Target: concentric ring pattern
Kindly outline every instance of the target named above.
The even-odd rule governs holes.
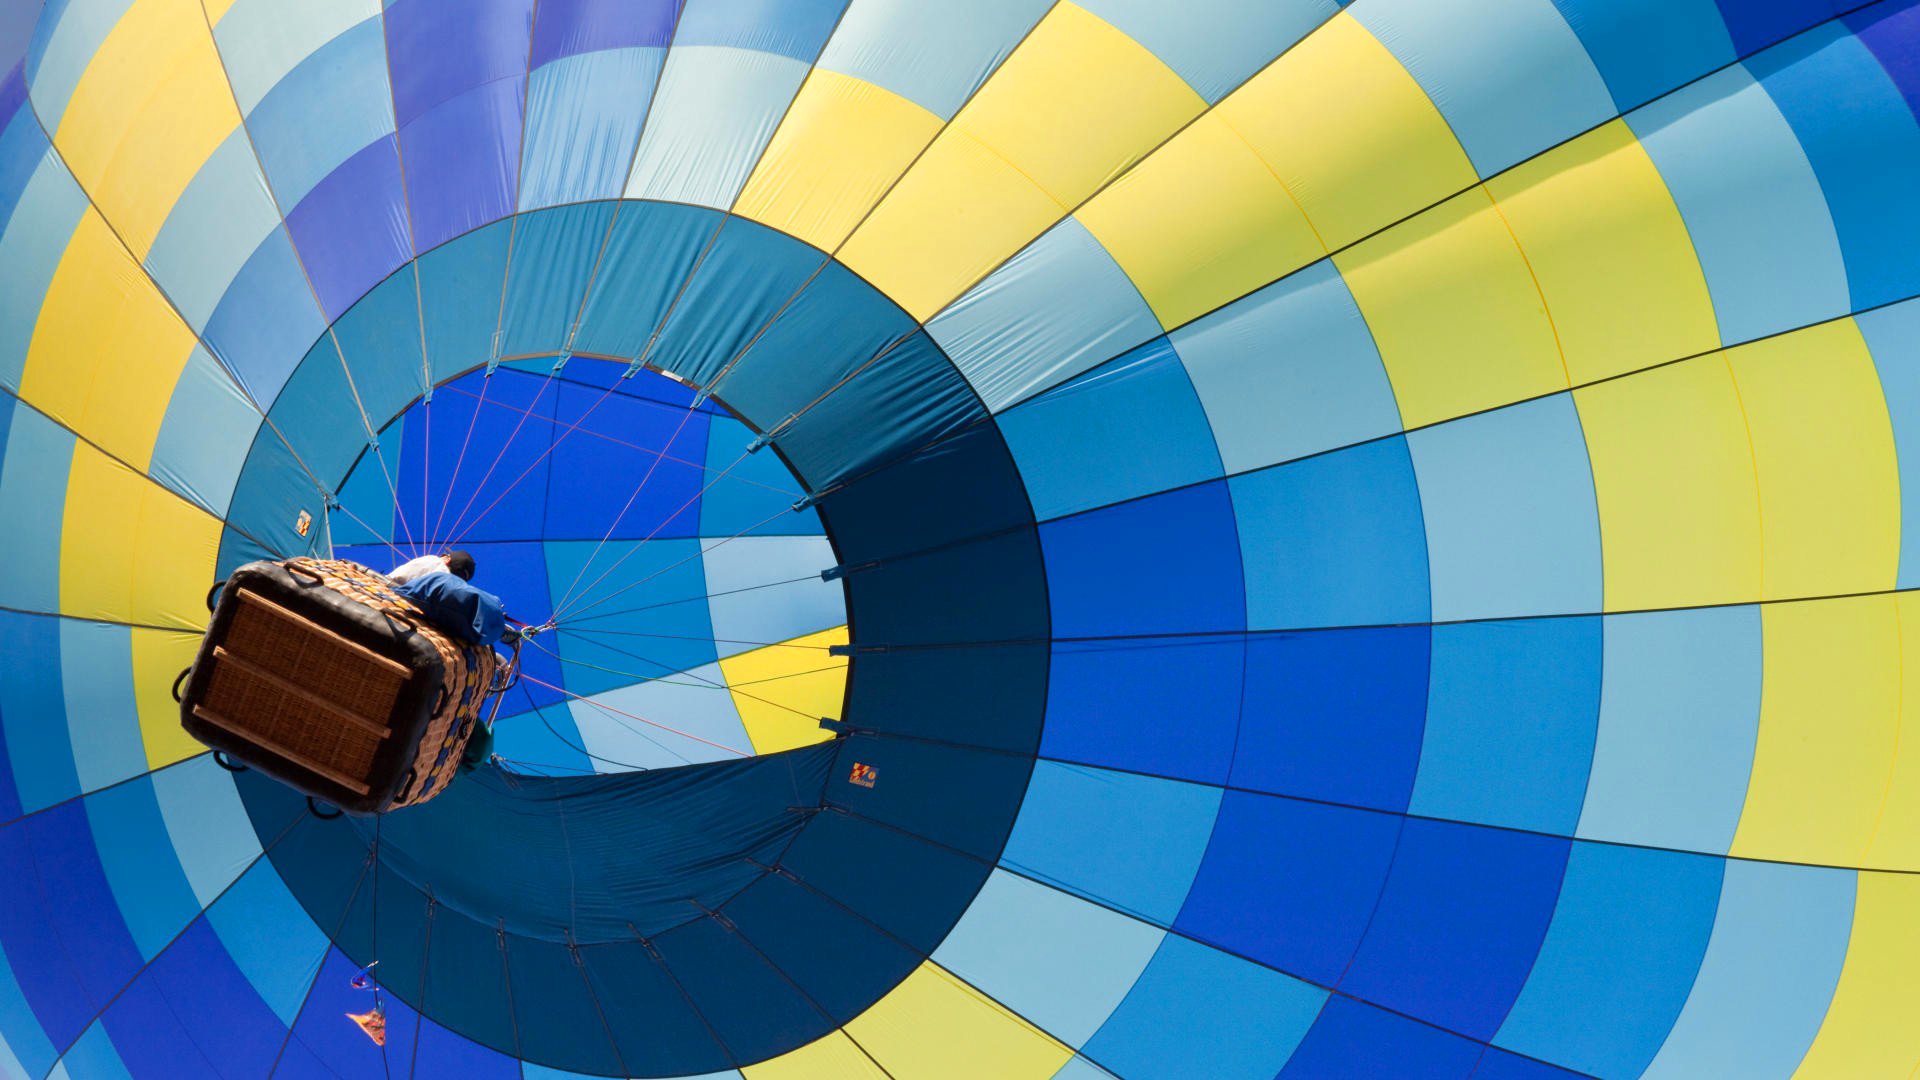
[[[1275,1077],[1907,1077],[1920,1059],[1920,698],[1903,672],[1920,647],[1920,524],[1920,262],[1920,0],[54,0],[9,0],[0,26],[33,26],[0,100],[0,1074],[33,1077]],[[328,550],[374,563],[457,542],[522,618],[554,621],[500,719],[500,756],[433,804],[379,820],[319,820],[286,788],[221,768],[180,732],[169,688],[197,645],[209,584],[248,559]],[[388,1038],[378,1047],[342,1016],[373,1002],[351,977],[375,961]]]

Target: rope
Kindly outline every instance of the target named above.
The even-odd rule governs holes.
[[[620,710],[546,682],[532,675],[522,675],[526,681],[558,693],[571,700],[578,701],[609,714],[633,720],[743,758],[754,756],[737,749],[672,727],[647,718]]]

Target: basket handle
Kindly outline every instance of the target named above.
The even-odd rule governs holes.
[[[190,666],[181,671],[172,684],[172,699],[177,703],[183,702],[183,685],[192,672],[192,667]]]
[[[225,579],[213,583],[206,597],[206,606],[209,613],[216,611],[219,598],[227,583]]]
[[[301,564],[303,560],[297,559],[289,559],[282,562],[281,566],[289,572],[309,577],[317,583],[324,584],[324,576],[317,571],[308,566]]]
[[[218,766],[227,771],[235,773],[241,773],[250,771],[250,767],[246,765],[237,763],[224,751],[216,750],[212,752],[213,759]]]
[[[337,819],[343,815],[344,811],[337,807],[332,807],[332,813],[324,813],[319,809],[320,805],[313,796],[307,796],[306,801],[308,812],[317,819],[325,821]]]

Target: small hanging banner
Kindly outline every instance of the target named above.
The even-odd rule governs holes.
[[[372,1011],[360,1014],[346,1014],[376,1045],[384,1047],[386,1022],[383,1008],[376,1006]]]

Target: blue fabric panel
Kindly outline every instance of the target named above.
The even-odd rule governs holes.
[[[403,127],[443,103],[490,82],[525,77],[534,0],[399,0],[387,7],[384,18],[390,64],[394,76],[393,99],[398,123]]]
[[[774,966],[798,983],[803,993],[842,1024],[856,1017],[919,966],[921,957],[883,934],[849,910],[796,883],[775,875],[766,875],[724,906],[724,912],[741,934],[763,952]]]
[[[665,962],[735,1061],[757,1061],[822,1036],[835,1026],[817,1011],[745,940],[711,917],[697,918],[654,940]]]
[[[47,157],[49,144],[31,112],[22,110],[5,119],[6,109],[0,107],[0,231],[4,231],[31,177]],[[0,83],[0,102],[22,99],[17,71],[7,80]]]
[[[283,1028],[295,1022],[306,992],[310,974],[326,951],[327,939],[285,887],[271,865],[260,864],[241,876],[224,896],[207,910],[206,921],[214,932],[225,964],[245,980],[247,986]]]
[[[360,414],[333,338],[325,335],[316,342],[292,374],[269,413],[277,431],[316,477],[340,477],[368,446],[369,432],[359,421]]]
[[[664,48],[626,48],[571,56],[536,69],[531,77],[518,206],[527,209],[601,198],[619,197],[665,57]],[[536,26],[546,27],[544,16]]]
[[[1235,632],[1246,626],[1246,589],[1241,580],[1234,511],[1225,482],[1215,482],[1142,499],[1048,523],[1041,528],[1055,638],[1147,632]]]
[[[846,5],[846,0],[687,0],[674,40],[674,46],[728,46],[782,55],[810,65],[827,40]]]
[[[1920,122],[1875,56],[1836,22],[1750,60],[1747,65],[1776,103],[1802,145],[1825,194],[1846,262],[1854,311],[1905,298],[1920,292],[1920,272],[1910,254],[1920,242],[1920,208],[1903,179],[1920,171]]]
[[[78,970],[54,934],[49,908],[58,901],[50,899],[23,824],[17,823],[0,830],[0,867],[9,885],[8,903],[0,905],[0,947],[45,1039],[57,1047],[67,1047],[91,1021],[103,999],[96,1000],[81,981]]]
[[[1418,814],[1571,836],[1579,819],[1593,748],[1600,704],[1603,631],[1600,617],[1586,617],[1434,626],[1428,716],[1411,810]]]
[[[159,769],[148,777],[166,824],[171,851],[201,907],[212,904],[260,853],[262,847],[228,774],[206,754]]]
[[[1160,324],[1133,284],[1099,242],[1076,219],[1066,218],[1005,262],[926,324],[929,333],[972,383],[990,411],[997,411],[1161,335]]]
[[[1557,8],[1575,32],[1605,80],[1618,110],[1630,110],[1735,59],[1733,44],[1713,0],[1553,0]]]
[[[365,296],[335,324],[333,333],[354,385],[359,408],[370,428],[378,432],[425,390],[425,365],[421,355],[420,302],[413,273],[402,271],[387,279]]]
[[[856,478],[943,442],[985,419],[977,396],[923,331],[914,336],[805,412],[777,442],[790,467],[814,488]]]
[[[389,566],[402,560],[403,551],[385,545],[408,545],[422,527],[418,510],[417,485],[408,481],[398,455],[402,449],[406,425],[397,422],[380,433],[378,454],[371,449],[362,454],[336,493],[342,513],[332,516],[331,539],[336,556],[346,558],[344,551],[362,545],[374,546],[370,558],[356,559],[368,565]]]
[[[576,694],[589,695],[711,663],[717,659],[709,613],[704,604],[655,605],[664,600],[703,596],[707,592],[697,539],[657,539],[651,542],[618,541],[607,544],[589,564],[594,542],[555,543],[547,546],[549,580],[558,591],[579,577],[576,600],[567,619],[592,619],[578,624],[602,633],[591,635],[563,632],[555,647],[564,659],[565,685]]]
[[[139,981],[159,997],[198,1050],[223,1073],[235,1075],[265,1075],[271,1071],[287,1030],[245,979],[205,920],[195,920]],[[136,1052],[131,1045],[140,1039],[120,1040],[130,1060]],[[141,1052],[151,1053],[159,1048],[143,1042]],[[169,1070],[162,1066],[147,1075],[165,1075]],[[116,1028],[114,1012],[107,1017],[110,1029]]]
[[[299,260],[286,231],[275,229],[267,235],[235,276],[205,327],[206,346],[261,407],[270,408],[302,354],[326,328]]]
[[[201,908],[177,860],[150,781],[138,779],[93,794],[83,801],[107,881],[119,905],[119,910],[143,958],[152,961],[199,912]]]
[[[132,1075],[106,1025],[102,1022],[92,1025],[67,1052],[58,1066],[58,1073],[65,1080],[131,1080]],[[193,1053],[192,1045],[188,1044],[172,1048],[184,1052],[161,1058],[177,1064],[184,1061],[200,1062],[204,1060]],[[131,1043],[138,1037],[127,1034],[121,1038]],[[136,988],[130,996],[140,997]],[[136,1007],[130,1002],[126,1008]]]
[[[1406,435],[1415,468],[1426,531],[1435,620],[1597,612],[1602,606],[1600,531],[1591,473],[1579,417],[1568,393],[1455,420]]]
[[[1029,399],[996,418],[1020,468],[1038,519],[1044,520],[1221,476],[1221,465],[1204,412],[1178,356],[1165,338],[1159,338],[1067,383]]]
[[[16,796],[24,813],[42,810],[80,793],[69,735],[64,722],[65,708],[59,681],[53,678],[26,680],[12,678],[0,681],[0,729],[4,730]],[[21,670],[52,672],[61,671],[59,619],[0,610],[0,647]]]
[[[155,444],[149,470],[154,480],[223,517],[246,457],[261,424],[261,417],[244,393],[204,348],[195,346],[173,392]]]
[[[1247,580],[1248,626],[1254,629],[1281,629],[1427,621],[1429,617],[1428,555],[1417,486],[1405,439],[1396,437],[1237,477],[1230,480]]]
[[[59,567],[67,481],[77,437],[25,403],[15,400],[6,402],[6,409],[12,414],[4,454],[0,456],[0,503],[10,510],[0,521],[0,563],[9,569],[0,579],[0,605],[30,611],[53,612],[59,610]],[[59,716],[58,699],[37,716]]]
[[[887,827],[849,816],[819,813],[798,835],[780,863],[809,887],[856,911],[919,952],[932,952],[985,879],[989,866]]]
[[[1584,47],[1550,0],[1381,0],[1353,7],[1354,16],[1382,42],[1409,71],[1435,103],[1482,177],[1492,176],[1618,114],[1613,99]]]
[[[1626,117],[1659,170],[1682,215],[1709,287],[1723,343],[1738,343],[1834,317],[1849,310],[1846,267],[1824,193],[1799,142],[1774,103],[1744,67],[1735,66],[1682,89]]]
[[[444,513],[435,512],[434,540],[442,542],[532,539],[541,519],[553,458],[550,452],[554,436],[553,411],[564,383],[502,371],[485,381],[486,400],[447,390],[435,396],[435,441],[444,440],[433,455],[428,490],[448,493]],[[457,449],[470,425],[472,432],[464,460]]]
[[[1112,1013],[1166,936],[1164,930],[1005,871],[995,871],[931,959],[1069,1046],[1081,1046]]]
[[[133,0],[77,0],[73,3],[51,4],[39,23],[25,60],[25,74],[43,122],[57,130],[71,96],[97,50],[129,7]]]
[[[1729,851],[1745,801],[1760,713],[1762,678],[1762,626],[1758,607],[1737,607],[1607,616],[1600,719],[1578,836],[1712,853]]]
[[[821,501],[822,516],[848,565],[936,548],[954,541],[1032,525],[1030,509],[1011,458],[995,427],[984,423],[968,427],[937,444],[871,473]]]
[[[1321,985],[1337,984],[1353,958],[1391,866],[1402,822],[1397,817],[1229,790],[1224,796],[1208,852],[1173,929],[1226,950]]]
[[[717,243],[715,232],[726,219],[704,208],[660,204],[623,202],[613,221],[575,341],[576,350],[637,358],[646,352],[674,300],[710,243]]]
[[[1491,1038],[1508,1012],[1534,962],[1555,905],[1570,844],[1565,840],[1408,818],[1393,863],[1392,871],[1342,989],[1362,998],[1480,1039]]]
[[[598,51],[637,47],[665,48],[672,38],[682,0],[543,0],[532,28],[531,65],[536,69],[557,59]]]
[[[1268,1080],[1279,1072],[1315,1020],[1327,998],[1325,991],[1180,937],[1169,934],[1114,1013],[1085,1046],[1087,1052],[1122,1076],[1204,1076],[1226,1080]]]
[[[740,538],[707,548],[703,557],[710,612],[721,657],[752,650],[755,646],[744,642],[778,642],[845,623],[845,589],[839,583],[820,580],[816,574],[834,563],[831,545],[825,537],[755,537]],[[765,587],[770,582],[792,582],[775,587]]]
[[[798,484],[776,453],[743,454],[755,436],[738,420],[717,416],[710,419],[704,461],[710,478],[732,468],[725,478],[716,482],[700,499],[699,535],[714,537],[734,536],[751,528],[756,535],[820,535],[823,530],[817,510],[810,508],[796,513],[779,513],[801,495]]]
[[[558,424],[547,491],[544,535],[551,540],[573,538],[596,541],[605,536],[626,539],[689,537],[700,534],[702,488],[713,479],[702,470],[710,416],[702,410],[689,414],[683,405],[648,401],[563,383],[558,387],[555,417]],[[690,594],[665,593],[649,582],[645,598],[629,593],[627,602],[610,605],[617,608]],[[623,551],[597,559],[580,588],[611,564]],[[788,505],[790,497],[765,508],[763,515]],[[580,425],[569,436],[568,425]]]
[[[135,976],[143,964],[142,957],[121,917],[95,848],[84,807],[76,801],[53,807],[20,823],[30,847],[49,930],[93,1009],[100,1008]],[[15,942],[7,941],[10,957]]]
[[[1398,407],[1373,339],[1342,277],[1330,261],[1321,261],[1174,331],[1170,336],[1206,411],[1226,472],[1238,473],[1400,431]]]
[[[245,130],[235,129],[207,159],[174,205],[143,263],[189,326],[197,330],[204,327],[224,291],[264,238],[276,230],[280,214],[262,178]]]
[[[1489,1046],[1472,1075],[1473,1080],[1580,1080],[1585,1074],[1570,1071],[1535,1059],[1523,1057]]]
[[[976,0],[964,5],[923,5],[906,0],[862,1],[849,7],[819,59],[819,66],[873,83],[912,101],[943,119],[951,118],[1052,6],[1045,0]]]
[[[1855,876],[1854,872],[1730,860],[1726,866],[1713,932],[1687,1002],[1645,1076],[1665,1080],[1722,1072],[1737,1075],[1787,1075],[1799,1064],[1821,1026],[1843,967],[1853,915]]]
[[[517,79],[492,81],[440,104],[400,128],[399,140],[405,163],[404,178],[411,212],[414,243],[421,249],[429,249],[470,230],[507,216],[513,211],[518,174],[525,81]]]
[[[1900,474],[1901,512],[1901,546],[1897,587],[1907,589],[1920,585],[1920,303],[1909,302],[1857,316],[1856,323],[1871,350],[1893,428]]]
[[[842,740],[825,793],[829,804],[942,844],[989,863],[997,859],[1004,846],[1031,770],[1032,762],[1005,754],[910,740],[858,735]],[[872,766],[878,775],[874,788],[858,787],[847,781],[855,762]]]
[[[1047,689],[1047,717],[1041,751],[1049,757],[1219,784],[1226,782],[1240,723],[1245,642],[1239,634],[1232,635],[1054,643]]]
[[[808,72],[808,61],[731,47],[691,46],[680,42],[665,67],[625,192],[630,196],[728,209],[737,197]],[[764,0],[740,0],[736,7],[755,6]]]
[[[466,235],[458,245],[447,245],[424,254],[415,263],[423,319],[430,380],[435,386],[492,359],[493,334],[498,325],[512,221],[503,221]]]
[[[349,1012],[362,1013],[371,1008],[373,996],[370,992],[352,989],[349,983],[360,967],[336,949],[329,951],[314,980],[306,1006],[292,1032],[290,1043],[300,1043],[329,1073],[344,1077],[386,1075],[386,1054],[343,1016]],[[418,1014],[396,995],[388,994],[381,997],[387,1011],[386,1036],[392,1046],[410,1045]],[[497,951],[490,958],[498,968]]]
[[[442,1023],[452,1024],[505,1053],[514,1054],[513,1023],[505,980],[505,967],[495,926],[482,924],[443,906],[436,910],[427,962],[426,990],[428,1006]]]
[[[373,0],[352,0],[340,3],[288,3],[283,0],[237,0],[213,26],[222,62],[243,115],[251,113],[276,84],[304,60],[334,40],[369,22],[379,28],[380,4]],[[381,99],[389,98],[384,56],[374,77]]]
[[[0,240],[0,387],[18,389],[39,311],[52,279],[77,225],[88,208],[87,198],[58,159],[50,153],[43,156],[23,190]]]
[[[522,1080],[522,1064],[517,1055],[511,1056],[456,1034],[430,1019],[422,1017],[418,1025],[418,1049],[410,1052],[413,1062],[429,1061],[448,1075],[470,1080]]]
[[[508,272],[502,319],[501,355],[519,355],[563,350],[583,303],[587,281],[606,236],[614,206],[608,203],[593,203],[526,214],[519,218],[512,240],[512,264]]]
[[[821,253],[756,223],[737,218],[708,219],[713,224],[699,240],[708,250],[687,279],[676,277],[670,286],[681,294],[658,328],[659,338],[649,357],[652,363],[697,386],[708,385],[766,329],[783,307],[822,265]],[[840,311],[858,327],[854,342],[873,336],[885,310]],[[843,272],[814,282],[824,290],[843,297],[856,293],[857,279]],[[817,328],[821,312],[810,303],[795,324]],[[651,309],[649,289],[644,292],[640,311]],[[682,253],[679,244],[669,240],[673,256]],[[750,407],[741,410],[751,417]],[[911,326],[901,325],[900,334]]]
[[[411,233],[396,140],[388,136],[367,145],[321,181],[305,199],[287,211],[287,226],[330,322],[366,291],[413,255]]]
[[[1001,862],[1008,868],[1161,926],[1171,925],[1185,899],[1212,830],[1222,793],[1218,788],[1041,760],[1037,763]]]
[[[1037,745],[1048,670],[1047,645],[1036,642],[983,649],[900,650],[863,657],[861,675],[849,683],[845,717],[861,726],[897,734],[917,735],[1031,755]],[[923,689],[931,684],[943,687],[941,694],[930,696]],[[1037,607],[1032,599],[1022,598],[1019,608]]]
[[[368,19],[321,46],[278,82],[248,115],[246,129],[256,147],[280,206],[296,206],[330,173],[364,147],[394,133],[395,121],[386,81],[387,59],[381,19]]]
[[[1658,1051],[1687,998],[1712,931],[1721,878],[1720,859],[1602,845],[1576,844],[1569,859],[1560,899],[1532,974],[1497,1036],[1502,1046],[1599,1076],[1639,1076]]]
[[[1121,29],[1170,67],[1211,105],[1222,98],[1341,10],[1335,0],[1203,0],[1191,5],[1169,6],[1156,0],[1088,0],[1087,9]]]
[[[516,938],[509,940],[507,954],[517,1033],[517,1048],[520,1054],[567,1068],[597,1073],[621,1075],[625,1070],[579,966],[563,943]]]
[[[1247,642],[1245,690],[1231,779],[1234,786],[1399,812],[1408,806],[1421,749],[1428,698],[1430,627],[1417,626],[1249,635]]]
[[[26,1075],[44,1076],[56,1061],[58,1053],[35,1015],[2,949],[0,949],[0,1066],[12,1068]]]
[[[1920,114],[1920,57],[1913,45],[1920,30],[1920,12],[1910,0],[1900,0],[1893,3],[1873,4],[1846,17],[1846,24],[1868,48],[1900,89],[1911,109]]]
[[[1467,1080],[1486,1048],[1436,1028],[1349,998],[1334,996],[1329,1001],[1280,1076],[1286,1080],[1368,1080],[1389,1075],[1399,1080]]]
[[[1772,45],[1834,16],[1852,5],[1844,0],[1717,0],[1737,52],[1744,56]]]

